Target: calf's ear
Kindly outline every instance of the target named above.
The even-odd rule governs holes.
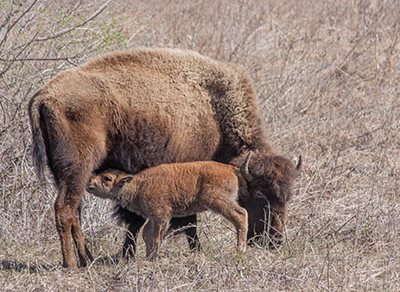
[[[133,177],[132,176],[129,176],[125,177],[118,182],[120,183],[118,183],[120,187],[124,186],[125,184],[130,183],[133,179]]]

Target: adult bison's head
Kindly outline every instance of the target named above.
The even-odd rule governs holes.
[[[283,241],[284,228],[286,223],[287,211],[287,204],[290,200],[292,196],[292,185],[294,180],[301,168],[301,155],[296,167],[291,161],[284,157],[258,151],[255,151],[238,157],[233,160],[232,164],[240,166],[242,174],[247,181],[248,189],[248,194],[240,196],[240,203],[248,212],[249,227],[248,232],[248,239],[250,244],[256,242],[260,244],[268,244],[272,246],[280,245]]]

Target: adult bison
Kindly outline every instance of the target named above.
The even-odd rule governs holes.
[[[46,163],[52,172],[58,191],[55,207],[56,226],[60,238],[64,266],[71,268],[77,267],[72,240],[74,241],[81,265],[85,265],[92,257],[86,246],[80,223],[80,210],[85,187],[92,173],[109,168],[116,168],[129,172],[135,173],[145,168],[163,163],[211,160],[242,165],[248,149],[255,153],[249,165],[249,175],[257,178],[248,183],[249,195],[240,197],[240,203],[249,212],[249,226],[248,239],[266,235],[280,242],[285,221],[286,203],[290,198],[291,185],[297,170],[289,160],[275,153],[266,138],[264,122],[261,118],[250,78],[243,70],[234,65],[219,62],[190,51],[170,49],[138,49],[130,51],[109,54],[63,72],[42,88],[29,102],[29,111],[33,140],[33,161],[38,173],[42,178]],[[134,240],[145,219],[120,207],[118,213],[129,225],[123,252],[133,254],[135,247]],[[172,219],[172,227],[176,228],[196,222],[196,216]],[[198,246],[195,227],[185,229],[191,248]]]

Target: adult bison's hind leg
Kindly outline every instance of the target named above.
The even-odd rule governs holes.
[[[61,187],[60,189],[54,205],[56,226],[59,236],[61,245],[61,249],[63,257],[63,267],[73,269],[77,269],[77,264],[74,249],[72,245],[72,225],[74,221],[75,213],[76,211],[74,207],[67,203],[67,198],[70,194],[66,187]]]
[[[74,269],[78,267],[75,254],[75,250],[72,241],[74,242],[79,258],[81,266],[87,265],[88,261],[92,261],[93,259],[86,245],[83,233],[81,229],[80,210],[88,175],[91,175],[84,167],[80,168],[76,167],[80,171],[71,171],[69,176],[57,181],[57,185],[59,186],[59,192],[55,204],[55,215],[56,227],[59,235],[63,257],[63,266],[72,269]]]
[[[56,227],[59,235],[63,257],[63,265],[68,268],[77,268],[77,262],[72,241],[74,241],[81,264],[85,265],[92,258],[86,246],[80,223],[80,207],[86,184],[93,170],[106,157],[106,133],[102,132],[101,126],[97,127],[95,123],[95,117],[89,113],[79,112],[79,107],[64,108],[64,104],[51,96],[39,95],[31,102],[29,108],[35,144],[33,154],[40,170],[44,168],[44,150],[47,158],[47,164],[51,171],[58,189],[58,194],[55,204],[55,215]]]
[[[79,205],[78,210],[78,214],[74,217],[78,218],[74,222],[72,226],[72,235],[75,245],[77,249],[78,255],[80,262],[81,266],[87,266],[88,262],[92,262],[93,261],[93,257],[90,252],[88,248],[85,240],[84,235],[81,229],[81,213],[82,201]]]

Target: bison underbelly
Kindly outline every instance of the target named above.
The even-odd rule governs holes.
[[[191,122],[183,122],[180,116],[177,121],[171,117],[162,119],[159,115],[156,119],[141,119],[127,126],[124,133],[111,137],[112,144],[106,158],[100,167],[96,172],[109,168],[117,168],[128,172],[135,173],[145,168],[165,163],[200,161],[212,160],[213,157],[219,146],[221,137],[216,121],[212,117],[198,118]]]

